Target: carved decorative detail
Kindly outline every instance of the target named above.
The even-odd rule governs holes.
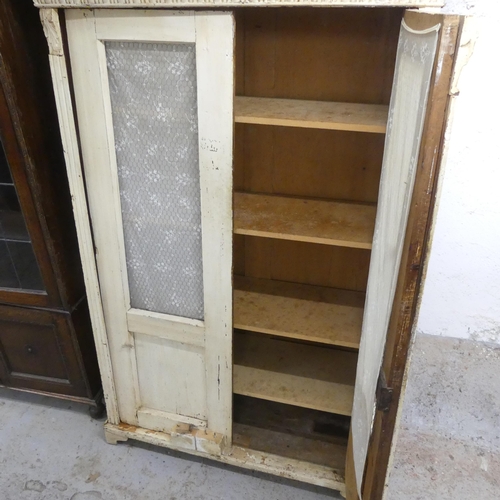
[[[63,45],[60,33],[59,17],[57,10],[50,8],[42,8],[40,11],[40,16],[44,32],[48,43],[50,55],[63,56]]]
[[[371,7],[380,6],[427,7],[444,6],[445,0],[34,0],[35,5],[39,7],[61,7],[65,8],[72,7],[87,7],[96,8],[101,7],[112,8],[126,8],[139,7],[143,8],[166,7],[216,7],[259,6],[275,6],[279,5],[288,6],[316,6],[320,5],[329,6],[366,6]]]

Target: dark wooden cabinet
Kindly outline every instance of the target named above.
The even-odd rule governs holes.
[[[36,9],[30,0],[9,0],[0,3],[0,384],[13,388],[43,392],[96,404],[100,397],[100,381],[87,303],[61,143],[46,51],[46,43]]]

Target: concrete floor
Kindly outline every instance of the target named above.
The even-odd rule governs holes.
[[[114,446],[106,444],[103,435],[103,421],[94,421],[88,415],[86,406],[45,397],[0,389],[0,500],[216,500],[315,500],[340,499],[337,493],[314,487],[237,469],[132,441]]]
[[[402,414],[400,431],[388,484],[386,500],[498,500],[500,496],[500,385],[498,381],[500,370],[500,346],[486,343],[421,334],[417,334],[408,379],[408,385]]]

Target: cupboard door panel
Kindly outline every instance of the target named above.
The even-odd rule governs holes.
[[[160,338],[135,334],[137,365],[142,406],[147,408],[203,420],[207,420],[205,384],[197,384],[192,382],[205,379],[204,354],[202,347],[181,344]]]
[[[231,298],[233,31],[231,13],[115,11],[68,11],[67,16],[68,37],[90,210],[94,230],[97,263],[121,420],[134,425],[150,422],[153,427],[167,429],[173,420],[193,422],[229,437],[231,417]]]
[[[353,455],[358,491],[361,487],[366,457],[376,406],[376,388],[380,371],[399,270],[407,222],[412,196],[430,85],[433,70],[440,27],[440,17],[425,27],[413,29],[403,20],[401,27],[386,138],[372,251],[367,289],[352,416]]]

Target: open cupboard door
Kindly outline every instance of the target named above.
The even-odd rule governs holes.
[[[368,449],[377,405],[376,394],[399,273],[408,219],[419,160],[422,133],[426,117],[428,100],[438,49],[443,17],[407,11],[402,22],[400,33],[385,145],[378,204],[360,346],[351,423],[352,453],[348,453],[347,477],[355,478],[355,485],[347,483],[348,498],[355,499],[356,489],[360,496]]]
[[[178,448],[220,454],[221,447],[231,439],[232,315],[231,285],[233,77],[233,19],[231,13],[114,10],[70,10],[65,13],[84,167],[104,313],[115,382],[120,420],[126,424],[170,433],[172,440],[179,439]]]

